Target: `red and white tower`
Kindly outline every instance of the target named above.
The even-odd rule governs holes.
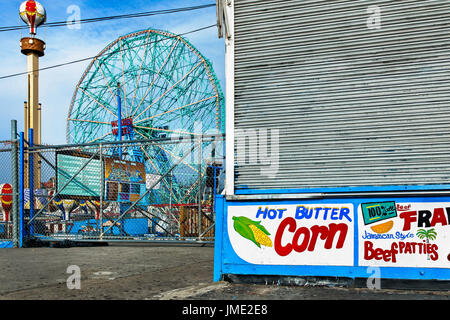
[[[41,108],[39,102],[39,58],[44,56],[45,46],[45,42],[35,37],[37,28],[46,21],[46,12],[43,6],[39,2],[32,0],[23,2],[20,6],[20,17],[30,28],[30,36],[21,39],[21,52],[27,56],[27,70],[28,90],[27,101],[25,104],[25,139],[28,140],[29,129],[33,128],[33,142],[35,146],[41,144]],[[34,186],[26,186],[35,189],[40,188],[40,159],[34,159],[35,167],[35,171]]]

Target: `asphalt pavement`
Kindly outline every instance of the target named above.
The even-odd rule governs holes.
[[[267,283],[248,283],[224,281],[213,283],[213,246],[152,244],[141,245],[113,245],[98,247],[48,248],[0,249],[0,300],[184,300],[227,300],[231,301],[256,300],[411,300],[450,300],[450,291],[442,290],[397,290],[392,288],[376,290],[364,288],[351,288],[339,286],[323,286],[312,283],[301,286],[286,286],[275,282]]]

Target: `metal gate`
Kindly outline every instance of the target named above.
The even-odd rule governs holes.
[[[235,0],[234,5],[234,118],[236,163],[234,180],[237,189],[278,189],[346,191],[376,190],[406,190],[428,185],[428,189],[448,188],[450,173],[450,129],[448,83],[450,79],[449,41],[450,1],[279,1]],[[265,153],[257,150],[262,147],[271,148],[279,163],[267,167],[263,173]],[[379,18],[379,24],[372,23],[375,16]]]
[[[222,172],[221,144],[223,140],[222,136],[204,136],[168,138],[150,140],[74,145],[50,146],[27,146],[22,133],[21,137],[19,181],[21,181],[19,189],[20,196],[18,217],[20,238],[24,241],[31,239],[45,241],[69,240],[74,241],[128,241],[198,243],[212,243],[214,239],[215,213],[215,196],[223,187],[220,177]],[[132,161],[127,155],[132,155],[134,149],[142,147],[154,146],[159,146],[161,150],[176,150],[173,163],[165,158],[149,158],[147,162]],[[165,165],[153,168],[167,168],[164,172],[150,173],[149,169],[156,161],[166,161]],[[117,149],[121,149],[121,159],[117,155]]]

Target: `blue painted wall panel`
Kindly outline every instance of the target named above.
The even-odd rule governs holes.
[[[429,279],[450,280],[450,197],[416,197],[389,199],[385,198],[306,200],[294,200],[228,201],[219,195],[216,211],[215,280],[220,280],[223,274],[303,276],[333,276],[355,278],[371,277],[375,272],[379,272],[381,278],[404,279]],[[277,260],[272,247],[257,247],[244,237],[237,235],[229,211],[244,213],[260,208],[285,206],[289,208],[317,204],[347,204],[352,203],[354,209],[352,234],[347,234],[346,240],[353,239],[352,258],[340,263],[345,265],[335,264],[336,251],[330,251],[326,262],[320,261],[318,265],[289,264],[289,260]],[[372,217],[371,219],[379,220],[378,226],[387,226],[381,234],[371,230],[376,223],[367,224],[361,204],[368,204],[363,207],[382,208],[383,203],[388,205],[394,201],[397,217]],[[387,251],[397,245],[396,261],[388,260],[365,259],[365,255],[372,252],[374,257],[377,249]],[[256,218],[254,211],[246,216],[268,227],[272,224],[261,215]],[[420,230],[429,231],[433,229],[438,236],[420,239],[418,235]],[[431,250],[426,255],[424,250],[429,243],[429,247],[436,245],[435,256]],[[261,263],[248,262],[248,256],[252,256],[253,252],[259,252],[259,256],[255,253],[255,259]],[[297,219],[298,227],[304,226],[307,220]],[[275,258],[266,265],[265,255]],[[253,249],[241,252],[240,245]],[[373,243],[373,251],[367,244],[367,249],[363,246],[368,242]],[[308,252],[290,252],[298,256]],[[275,233],[270,232],[270,238],[274,242]],[[418,251],[411,252],[406,249],[408,246]],[[380,239],[372,239],[368,237],[380,237]],[[419,247],[424,249],[419,255]],[[408,235],[410,238],[400,239]],[[280,224],[283,218],[276,222]],[[427,221],[433,225],[427,225]],[[401,250],[398,246],[404,246]],[[391,230],[386,231],[391,226]],[[247,257],[246,252],[250,252]]]

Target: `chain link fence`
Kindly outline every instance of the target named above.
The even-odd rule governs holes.
[[[192,136],[173,139],[163,139],[117,143],[102,143],[87,145],[42,146],[23,149],[23,235],[25,239],[89,241],[149,241],[210,242],[214,241],[215,216],[214,211],[215,195],[223,189],[223,136]]]
[[[9,141],[0,141],[0,247],[2,242],[13,240],[13,219],[12,215],[13,199],[13,190],[12,186],[13,184],[12,177],[13,179],[12,160],[12,142],[8,140]]]

